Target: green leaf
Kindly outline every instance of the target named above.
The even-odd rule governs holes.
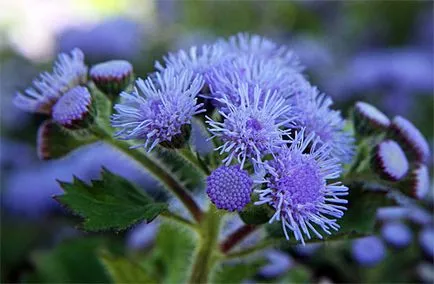
[[[233,264],[223,263],[220,267],[216,268],[216,270],[211,282],[214,283],[241,283],[245,280],[249,278],[254,276],[262,266],[266,264],[266,262],[263,258],[249,263],[241,263]]]
[[[154,253],[157,262],[160,263],[162,270],[160,274],[163,276],[162,283],[185,283],[189,272],[189,268],[191,264],[191,259],[193,255],[196,241],[195,237],[191,232],[173,223],[165,222],[161,224],[156,241],[156,247]]]
[[[105,250],[100,253],[100,259],[110,275],[114,283],[156,283],[156,281],[149,277],[144,269],[138,264],[124,257],[113,256]]]
[[[83,226],[84,229],[94,231],[109,229],[121,230],[141,221],[145,220],[149,222],[156,218],[159,214],[167,209],[167,204],[156,202],[144,192],[122,177],[115,175],[103,168],[101,180],[95,180],[89,185],[75,177],[73,183],[59,182],[65,193],[66,194],[54,197],[57,201],[66,206],[85,219]]]
[[[72,131],[62,127],[50,120],[46,120],[39,126],[38,135],[37,148],[40,159],[45,160],[56,159],[65,156],[74,150],[82,146],[96,142],[97,138],[85,130],[80,130]]]
[[[254,225],[258,225],[262,224],[267,223],[274,213],[272,208],[269,205],[265,204],[258,206],[253,204],[254,202],[258,200],[258,199],[257,195],[254,195],[251,202],[240,212],[239,213],[240,218],[242,219],[244,223]]]
[[[104,239],[92,237],[66,241],[50,251],[40,251],[32,255],[32,261],[36,269],[36,274],[29,278],[36,279],[44,283],[110,283],[110,280],[103,267],[97,258],[95,250],[99,247],[108,245]]]
[[[280,279],[279,279],[278,283],[311,283],[311,274],[307,267],[305,267],[301,265],[297,265],[297,266],[292,268]]]
[[[378,191],[371,191],[363,190],[360,185],[355,185],[350,188],[348,198],[347,210],[339,223],[341,227],[340,232],[343,233],[350,233],[363,234],[365,235],[374,233],[374,228],[376,220],[376,213],[379,208],[393,204],[393,202],[387,196],[386,192]]]

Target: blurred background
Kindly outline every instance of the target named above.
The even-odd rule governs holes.
[[[89,65],[109,59],[126,59],[133,63],[136,75],[144,77],[153,70],[153,64],[167,52],[205,43],[240,32],[257,33],[293,48],[300,57],[310,81],[335,100],[335,105],[347,116],[350,106],[359,99],[374,104],[390,116],[401,115],[411,119],[433,146],[433,61],[433,1],[180,1],[124,0],[0,0],[0,79],[1,135],[0,139],[1,187],[1,282],[58,282],[66,278],[73,282],[108,282],[108,278],[91,249],[103,244],[132,254],[139,254],[150,249],[155,241],[157,224],[140,225],[127,232],[91,234],[82,232],[76,228],[77,221],[55,203],[50,196],[61,192],[56,180],[70,181],[74,175],[86,180],[98,177],[102,165],[151,191],[158,190],[156,182],[138,169],[124,157],[103,145],[94,145],[84,148],[61,160],[45,162],[38,161],[35,148],[36,132],[44,117],[23,112],[13,106],[12,99],[16,92],[24,90],[42,70],[51,70],[51,64],[59,52],[68,52],[76,46],[82,49]],[[432,213],[413,211],[414,216],[385,213],[378,218],[385,234],[374,241],[362,243],[349,242],[333,245],[296,248],[283,255],[274,251],[266,253],[271,266],[264,267],[250,277],[251,281],[276,281],[290,270],[296,282],[434,282]],[[387,236],[387,225],[407,237],[405,244],[395,245]],[[374,257],[359,256],[360,250],[378,252]]]

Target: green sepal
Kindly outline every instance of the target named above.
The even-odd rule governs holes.
[[[274,213],[273,209],[268,205],[267,204],[259,205],[254,205],[254,204],[258,199],[257,195],[253,195],[252,200],[239,214],[240,218],[242,219],[244,223],[254,225],[260,225],[268,222],[273,215]]]
[[[42,160],[58,159],[67,155],[71,152],[82,146],[96,142],[98,139],[86,130],[77,130],[75,131],[69,130],[57,124],[51,120],[45,120],[40,126],[38,130],[37,147],[38,156]]]

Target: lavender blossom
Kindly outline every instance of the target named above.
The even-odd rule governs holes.
[[[386,254],[386,250],[384,244],[378,237],[372,236],[363,238],[353,241],[352,246],[352,254],[354,259],[360,264],[364,266],[373,266],[377,264],[383,260]]]
[[[304,77],[293,69],[285,67],[277,68],[275,62],[261,59],[252,55],[241,55],[231,60],[228,60],[214,68],[205,75],[206,80],[209,85],[211,93],[210,98],[215,100],[221,98],[226,95],[234,105],[241,103],[237,90],[242,84],[248,84],[252,91],[255,86],[259,86],[263,92],[269,91],[283,98],[288,98],[295,94],[308,84]]]
[[[410,229],[405,225],[403,223],[397,222],[389,222],[391,223],[387,223],[381,228],[381,233],[386,242],[395,247],[400,248],[407,246],[411,241],[412,237],[412,233]]]
[[[112,60],[97,64],[90,69],[90,75],[92,79],[99,89],[106,93],[111,95],[116,96],[125,89],[132,79],[133,67],[128,61],[124,60]]]
[[[222,166],[212,172],[211,174],[207,179],[207,189],[206,191],[213,204],[215,204],[217,208],[232,211],[241,211],[250,201],[250,196],[252,192],[252,188],[253,182],[247,171],[241,169],[236,165],[230,167]]]
[[[409,159],[424,163],[429,159],[430,153],[428,142],[426,140],[419,130],[408,120],[400,116],[396,116],[392,121],[390,128],[389,136],[395,139],[402,145],[404,149],[408,154]]]
[[[87,74],[87,67],[84,63],[84,56],[81,50],[77,49],[73,49],[70,55],[62,53],[58,56],[58,60],[54,64],[53,71],[52,73],[44,72],[40,74],[40,78],[33,80],[33,87],[27,88],[24,93],[18,93],[14,100],[15,105],[19,108],[25,111],[47,114],[51,114],[53,106],[63,94],[72,88],[86,82]]]
[[[283,136],[289,135],[289,130],[282,130],[280,127],[289,123],[290,119],[284,117],[283,115],[289,112],[290,106],[286,105],[284,100],[276,96],[269,91],[263,95],[263,93],[257,85],[252,92],[246,84],[243,84],[238,90],[238,95],[240,99],[240,105],[234,105],[227,96],[219,100],[228,110],[228,112],[218,111],[225,120],[222,122],[216,121],[208,117],[209,131],[216,137],[220,137],[224,143],[214,150],[220,150],[220,154],[227,153],[229,155],[222,161],[228,166],[235,157],[243,168],[247,158],[252,158],[257,162],[261,162],[264,155],[274,152],[278,148],[285,143]],[[248,95],[252,93],[252,98]]]
[[[315,225],[328,234],[331,234],[330,229],[337,231],[340,227],[336,222],[336,218],[341,218],[346,207],[340,205],[348,202],[340,197],[348,194],[348,188],[338,182],[328,183],[328,180],[334,180],[340,176],[341,168],[338,159],[330,157],[331,148],[324,144],[318,148],[320,142],[312,133],[305,138],[303,129],[297,133],[290,146],[281,150],[272,161],[266,162],[264,166],[267,174],[263,180],[257,182],[265,184],[266,188],[254,190],[259,194],[259,201],[254,205],[268,204],[277,210],[269,222],[281,221],[285,236],[289,240],[288,228],[294,235],[295,239],[304,244],[304,235],[311,239],[310,230],[319,238],[323,238],[321,234],[314,226]],[[333,216],[332,220],[324,215]],[[306,153],[308,145],[311,149]]]
[[[54,121],[65,127],[70,128],[79,128],[86,125],[91,122],[93,118],[91,114],[92,110],[92,98],[90,93],[86,87],[78,86],[73,88],[64,94],[53,107],[53,111],[52,116]]]
[[[392,181],[397,181],[403,178],[407,173],[410,167],[408,161],[404,152],[399,145],[395,141],[391,140],[385,140],[377,145],[373,150],[373,156],[371,160],[372,167],[379,176],[384,179]]]
[[[115,136],[119,138],[127,140],[132,139],[144,140],[144,143],[136,146],[147,148],[150,152],[158,143],[174,143],[178,140],[183,140],[186,133],[182,133],[190,126],[192,117],[196,114],[203,112],[201,108],[203,104],[197,104],[196,97],[203,85],[202,77],[194,76],[192,72],[187,70],[183,71],[176,75],[174,69],[169,69],[155,74],[155,79],[150,77],[144,81],[139,78],[136,82],[137,86],[132,93],[123,92],[121,95],[123,101],[114,107],[117,113],[112,116],[112,126],[119,129]]]
[[[320,138],[322,143],[329,144],[332,149],[330,153],[344,163],[349,163],[354,155],[354,138],[352,134],[344,130],[345,125],[345,121],[342,117],[340,111],[333,110],[330,108],[332,104],[332,99],[324,94],[320,93],[316,87],[309,86],[300,94],[292,97],[292,101],[295,106],[294,112],[296,115],[296,127],[300,129],[305,127],[307,134],[314,133]]]
[[[230,37],[228,41],[222,40],[219,42],[227,53],[232,53],[236,56],[245,55],[252,55],[257,58],[269,61],[273,61],[276,66],[291,68],[296,71],[302,71],[303,69],[298,58],[293,51],[289,49],[285,46],[281,46],[266,38],[258,35],[245,33],[238,33],[238,34]]]
[[[224,51],[221,46],[217,44],[207,45],[206,44],[199,47],[194,46],[189,49],[188,52],[181,50],[175,53],[170,53],[163,58],[164,63],[158,62],[158,60],[155,64],[155,68],[160,71],[166,70],[168,68],[173,69],[177,72],[187,69],[191,71],[195,74],[203,75],[210,71],[214,66],[216,66],[226,59]]]

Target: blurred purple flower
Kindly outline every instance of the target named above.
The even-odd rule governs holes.
[[[355,240],[352,244],[352,254],[354,259],[360,264],[364,266],[373,266],[377,264],[383,260],[385,256],[386,252],[385,246],[381,240],[378,237],[373,236],[367,237]]]
[[[143,42],[144,31],[139,23],[126,18],[119,17],[117,18],[110,18],[89,29],[89,27],[84,27],[81,29],[68,29],[58,36],[58,47],[59,51],[67,51],[78,46],[87,56],[93,60],[101,60],[117,58],[122,59],[129,59],[133,58],[139,54],[141,46]]]
[[[62,192],[56,180],[67,181],[71,181],[74,175],[86,181],[100,177],[101,167],[103,166],[114,173],[119,175],[147,189],[151,189],[157,186],[156,182],[132,161],[122,154],[114,150],[110,147],[104,144],[95,144],[80,149],[63,159],[48,162],[36,163],[31,166],[11,173],[6,182],[2,200],[4,207],[14,213],[37,217],[49,213],[59,207],[51,197]]]

